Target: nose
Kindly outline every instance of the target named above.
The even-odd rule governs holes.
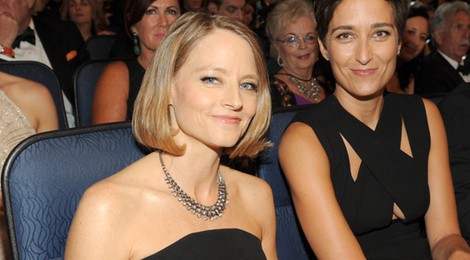
[[[356,48],[356,59],[360,64],[365,65],[372,59],[372,53],[370,49],[370,45],[367,39],[363,39],[359,41],[358,40],[358,45]]]
[[[467,28],[464,28],[464,37],[468,39],[470,39],[470,28],[469,27],[465,27]]]
[[[302,49],[306,48],[306,44],[307,46],[305,39],[301,37],[299,37],[299,39],[298,48]]]
[[[237,9],[234,13],[233,17],[239,19],[237,20],[243,21],[244,17],[243,19],[243,9]]]
[[[164,15],[163,13],[159,15],[160,25],[160,27],[167,27],[169,23],[168,24],[168,19],[165,14]]]
[[[238,83],[234,83],[229,86],[226,87],[223,92],[222,104],[223,106],[232,110],[236,111],[241,109],[243,105],[240,91],[240,86],[239,88]]]
[[[409,38],[409,42],[413,44],[415,46],[419,46],[420,40],[420,36],[418,35],[414,35],[410,37]]]

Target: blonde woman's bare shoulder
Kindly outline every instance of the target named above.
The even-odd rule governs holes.
[[[252,202],[259,202],[272,201],[272,193],[271,188],[267,182],[258,177],[245,173],[224,166],[221,170],[226,173],[224,176],[227,186],[237,193],[243,201]],[[256,197],[256,200],[252,199]]]
[[[153,154],[150,154],[136,161],[125,168],[109,177],[98,182],[91,186],[85,193],[82,200],[86,203],[88,201],[92,204],[101,204],[101,206],[111,205],[115,206],[114,210],[121,210],[125,212],[128,212],[134,208],[138,208],[142,202],[142,198],[148,193],[153,192],[158,188],[156,176],[158,176],[154,169],[159,169],[159,165],[155,163],[156,161]]]

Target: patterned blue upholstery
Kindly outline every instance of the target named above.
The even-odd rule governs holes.
[[[75,107],[75,112],[76,122],[77,126],[91,126],[93,103],[93,99],[96,85],[103,71],[107,65],[114,60],[91,60],[81,65],[75,72],[74,77]]]
[[[2,178],[3,191],[9,236],[12,244],[13,259],[29,260],[50,259],[63,257],[68,231],[78,203],[84,191],[94,183],[115,173],[143,156],[142,152],[135,142],[132,133],[130,123],[115,123],[85,128],[77,128],[51,132],[35,135],[25,140],[15,148],[6,161],[3,171]]]
[[[304,236],[297,218],[288,186],[278,160],[278,145],[283,133],[297,111],[310,107],[308,106],[297,106],[293,107],[274,111],[271,119],[271,123],[269,131],[269,139],[273,142],[273,147],[263,152],[259,161],[259,177],[263,179],[269,183],[273,191],[276,212],[277,228],[277,249],[279,260],[292,260],[313,259],[314,255],[309,245]]]

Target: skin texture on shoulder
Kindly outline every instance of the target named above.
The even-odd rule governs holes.
[[[58,125],[57,112],[51,95],[47,88],[37,83],[1,72],[0,73],[0,88],[21,110],[32,124],[36,132],[44,132],[58,129]]]
[[[294,123],[287,128],[281,140],[279,148],[279,155],[280,163],[289,184],[297,215],[309,243],[319,259],[365,259],[358,243],[343,215],[335,196],[329,172],[329,161],[327,155],[313,130],[308,126],[302,123]]]
[[[92,124],[98,124],[102,123],[122,121],[126,120],[127,110],[127,102],[129,91],[129,71],[124,61],[116,61],[109,64],[103,71],[96,85],[93,102]]]

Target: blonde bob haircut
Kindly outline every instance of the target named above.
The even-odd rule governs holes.
[[[173,155],[179,156],[184,154],[186,147],[177,145],[173,137],[178,133],[171,126],[171,120],[169,110],[169,104],[171,89],[171,85],[174,80],[175,76],[185,63],[195,46],[199,43],[201,39],[217,30],[227,30],[241,37],[249,43],[253,52],[259,78],[257,94],[256,114],[252,119],[246,131],[236,145],[225,150],[230,158],[243,157],[253,157],[270,144],[263,137],[269,125],[271,109],[268,80],[263,53],[253,32],[242,23],[223,16],[206,14],[201,12],[195,13],[190,12],[183,15],[172,24],[156,52],[145,74],[140,91],[136,99],[132,122],[134,135],[139,143],[153,150],[160,150]]]

